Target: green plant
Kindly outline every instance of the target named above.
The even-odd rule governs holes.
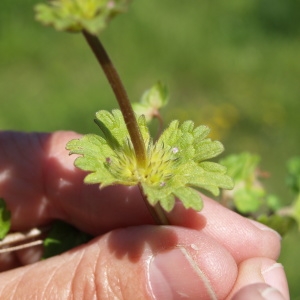
[[[139,103],[134,105],[135,113],[132,109],[128,97],[120,79],[108,55],[96,35],[104,29],[112,18],[119,13],[126,11],[129,1],[121,0],[117,1],[101,0],[54,0],[47,4],[36,5],[37,19],[46,25],[52,26],[58,30],[82,33],[103,69],[119,103],[120,109],[111,112],[101,111],[97,112],[95,121],[102,131],[103,136],[93,135],[85,135],[82,139],[70,141],[67,146],[70,153],[80,155],[75,162],[76,166],[91,173],[84,178],[86,183],[99,184],[101,188],[113,184],[138,185],[148,208],[157,224],[169,224],[165,212],[171,211],[174,206],[176,197],[183,202],[184,207],[200,210],[202,206],[201,196],[195,189],[202,188],[218,196],[220,188],[229,189],[233,188],[233,183],[230,176],[236,181],[236,187],[231,191],[222,191],[221,196],[221,202],[240,213],[270,225],[283,233],[293,225],[295,218],[299,223],[299,187],[296,202],[287,209],[282,207],[276,197],[267,193],[259,179],[258,164],[258,157],[247,154],[231,156],[222,160],[220,164],[206,161],[218,155],[223,151],[222,143],[208,139],[209,129],[205,126],[199,126],[195,128],[192,121],[187,121],[180,123],[174,120],[156,141],[150,136],[146,122],[155,117],[159,119],[162,132],[162,119],[158,110],[167,103],[168,95],[165,85],[158,83],[146,92]],[[290,181],[293,188],[297,185],[297,167]],[[5,225],[2,237],[6,235],[9,227]],[[8,224],[5,218],[0,224]],[[298,165],[293,161],[292,166]]]
[[[97,112],[95,122],[100,128],[104,136],[87,135],[78,140],[69,141],[67,148],[71,154],[77,154],[82,155],[74,161],[76,166],[86,171],[93,172],[85,177],[85,183],[98,183],[102,187],[113,184],[138,185],[145,200],[147,207],[158,224],[169,224],[164,211],[170,212],[175,204],[175,197],[179,198],[185,207],[200,210],[202,206],[201,195],[191,187],[206,189],[215,195],[219,195],[219,188],[233,188],[233,182],[226,174],[226,168],[216,163],[207,161],[224,151],[221,143],[208,138],[209,130],[206,126],[200,126],[195,129],[192,121],[186,121],[181,124],[177,121],[173,121],[155,143],[150,136],[145,117],[159,116],[158,110],[166,101],[166,90],[161,84],[157,84],[143,96],[140,104],[136,104],[137,111],[144,114],[136,118],[123,85],[110,59],[100,41],[96,36],[106,25],[113,15],[126,9],[127,1],[52,1],[50,5],[37,5],[37,18],[46,25],[50,25],[59,30],[82,32],[87,42],[95,55],[112,87],[121,110],[115,110],[111,113],[104,111]]]
[[[230,155],[221,160],[221,163],[228,168],[228,174],[235,180],[235,186],[233,190],[229,191],[223,191],[220,200],[224,205],[231,209],[236,211],[241,214],[256,220],[269,226],[277,231],[282,235],[286,234],[297,222],[299,229],[300,221],[299,198],[300,184],[300,157],[295,157],[289,160],[287,164],[288,173],[287,180],[287,185],[296,196],[290,206],[285,206],[278,196],[269,193],[264,186],[263,181],[269,175],[259,169],[259,165],[260,157],[251,153],[245,152],[237,155]]]

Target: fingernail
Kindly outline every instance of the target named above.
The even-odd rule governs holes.
[[[168,251],[159,253],[152,260],[149,267],[149,276],[150,288],[153,299],[171,299],[175,300],[180,299],[206,299],[217,299],[211,287],[208,279],[185,249],[183,248],[178,248]]]
[[[262,271],[262,275],[266,283],[275,288],[276,289],[275,291],[267,291],[267,289],[265,293],[269,296],[265,299],[278,299],[276,298],[272,298],[269,294],[274,293],[277,291],[277,293],[280,294],[278,291],[279,291],[284,294],[285,291],[288,291],[288,288],[285,274],[283,266],[279,263],[276,263],[263,270]],[[283,298],[278,298],[279,299],[285,299],[281,296]],[[284,296],[288,297],[288,294]]]
[[[262,291],[261,292],[261,297],[262,295],[263,299],[270,300],[285,300],[285,299],[281,293],[277,290],[271,287],[269,287]]]
[[[250,222],[258,228],[263,231],[269,231],[274,233],[278,236],[280,240],[282,239],[281,235],[276,231],[269,227],[259,222],[253,220],[249,220]]]

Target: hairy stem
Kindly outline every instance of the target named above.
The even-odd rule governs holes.
[[[146,163],[146,156],[145,145],[140,131],[131,105],[125,89],[119,76],[115,68],[103,46],[99,39],[95,36],[83,30],[83,34],[87,42],[92,50],[103,70],[112,88],[117,100],[123,115],[124,119],[126,125],[134,148],[137,161],[140,167],[145,167]],[[162,208],[159,204],[152,206],[149,203],[146,196],[143,192],[142,188],[139,184],[140,191],[144,201],[150,213],[153,218],[155,223],[159,225],[168,225],[169,222]]]
[[[124,120],[132,142],[137,160],[140,167],[145,167],[146,163],[146,156],[145,145],[135,117],[135,115],[131,105],[125,89],[119,76],[115,68],[103,46],[99,39],[95,36],[83,30],[83,34],[87,42],[92,50],[103,70],[112,88],[117,100],[124,118]]]
[[[170,223],[164,211],[160,205],[159,203],[154,206],[150,205],[145,194],[144,193],[141,185],[139,185],[139,188],[145,204],[147,207],[154,221],[157,225],[170,225]]]

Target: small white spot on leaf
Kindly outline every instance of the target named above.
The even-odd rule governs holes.
[[[173,147],[172,150],[172,151],[174,154],[178,153],[179,149],[177,147]]]

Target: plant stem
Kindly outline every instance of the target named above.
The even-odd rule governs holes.
[[[138,165],[141,167],[145,167],[146,163],[146,156],[145,145],[140,131],[138,125],[136,118],[125,89],[119,76],[115,68],[103,46],[99,39],[94,35],[91,34],[84,30],[83,29],[83,34],[87,42],[92,50],[103,70],[112,88],[117,100],[124,118],[125,123],[131,139],[135,153]]]
[[[124,118],[125,123],[131,139],[134,149],[136,157],[139,167],[146,167],[146,156],[145,145],[140,131],[138,125],[136,118],[125,89],[119,76],[115,68],[103,46],[99,39],[96,36],[92,35],[86,31],[83,31],[83,34],[87,42],[92,50],[103,70],[112,88],[117,100]],[[144,201],[150,213],[153,218],[155,223],[159,225],[169,225],[169,222],[162,208],[159,204],[152,206],[149,203],[146,196],[143,192],[141,185],[139,185],[140,191]]]
[[[147,197],[144,193],[141,185],[139,183],[139,188],[145,204],[147,207],[154,221],[157,225],[170,225],[170,223],[164,211],[160,205],[159,203],[154,206],[153,206],[148,202]]]

